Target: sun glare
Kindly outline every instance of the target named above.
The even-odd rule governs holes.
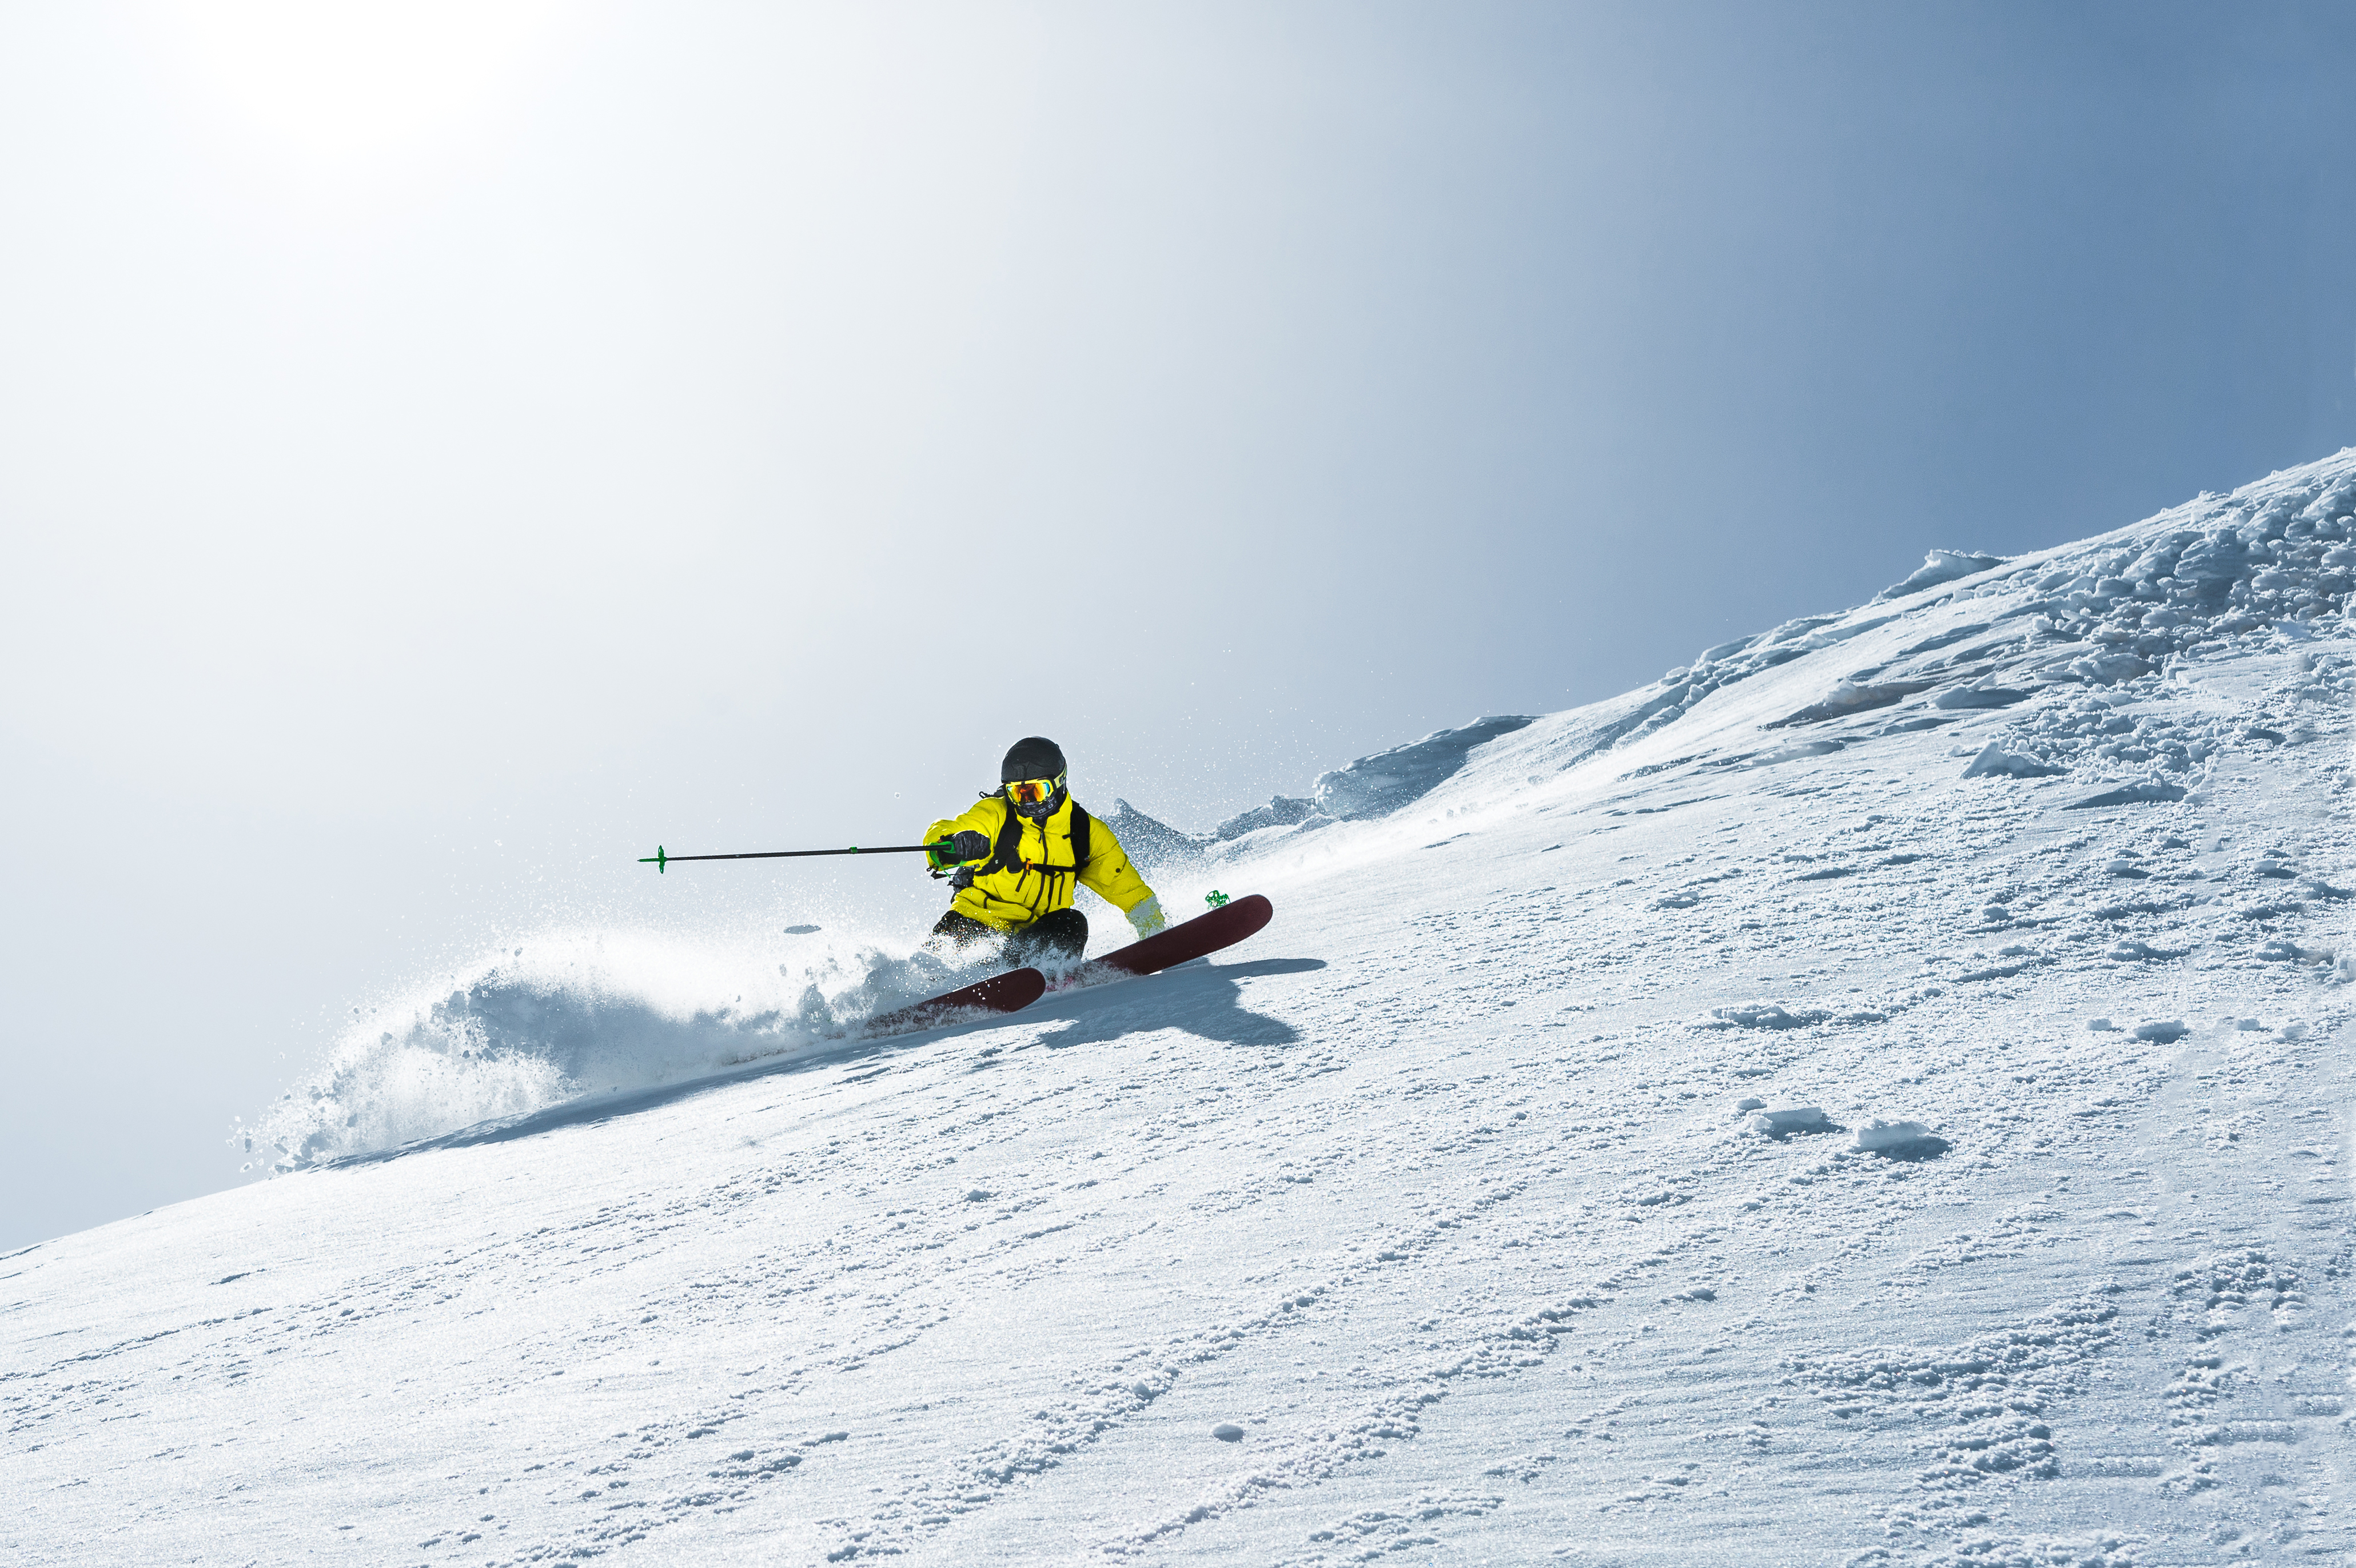
[[[360,4],[295,0],[181,0],[171,8],[205,87],[228,111],[321,162],[397,152],[450,131],[479,113],[543,29],[554,8],[550,0],[408,0],[399,4]]]

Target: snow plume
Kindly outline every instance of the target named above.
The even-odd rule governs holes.
[[[355,1019],[311,1072],[236,1140],[252,1157],[247,1168],[286,1170],[374,1151],[594,1094],[648,1089],[809,1051],[843,1039],[868,1016],[941,990],[966,978],[926,953],[898,958],[871,947],[829,943],[798,929],[783,936],[730,944],[637,933],[573,933],[541,937],[372,1008],[355,1008]]]

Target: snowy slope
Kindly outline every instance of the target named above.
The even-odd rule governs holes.
[[[1875,603],[1717,648],[1644,691],[1501,731],[1387,816],[1306,813],[1215,842],[1161,882],[1173,906],[1211,886],[1271,894],[1277,923],[1219,962],[1049,999],[1008,1022],[860,1044],[843,1024],[925,977],[906,958],[781,935],[691,953],[556,940],[366,1029],[280,1115],[294,1173],[0,1259],[8,1557],[27,1563],[1159,1562],[2153,1563],[2344,1560],[2351,1551],[2347,1028],[2349,706],[2356,649],[2343,624],[2356,464],[2351,452],[2080,544],[2009,561],[1945,556]],[[473,1106],[522,1114],[396,1149]]]

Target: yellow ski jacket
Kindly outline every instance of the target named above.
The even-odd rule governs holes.
[[[1088,828],[1089,859],[1085,866],[1075,866],[1071,837],[1074,804],[1068,797],[1043,824],[1021,818],[1020,838],[1008,866],[985,872],[991,858],[968,864],[978,874],[952,898],[951,909],[1000,931],[1016,931],[1047,913],[1072,906],[1076,884],[1088,887],[1124,912],[1154,895],[1132,866],[1110,827],[1091,814]],[[959,831],[976,830],[997,845],[1012,807],[1001,795],[984,798],[958,817],[933,822],[922,841],[934,844]]]

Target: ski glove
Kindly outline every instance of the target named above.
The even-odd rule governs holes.
[[[942,870],[959,863],[983,859],[992,852],[992,843],[987,836],[978,831],[965,830],[955,834],[941,842],[948,847],[927,846],[926,852],[927,861],[935,870]]]
[[[1126,912],[1140,939],[1155,934],[1166,928],[1168,922],[1156,896],[1151,894]]]

